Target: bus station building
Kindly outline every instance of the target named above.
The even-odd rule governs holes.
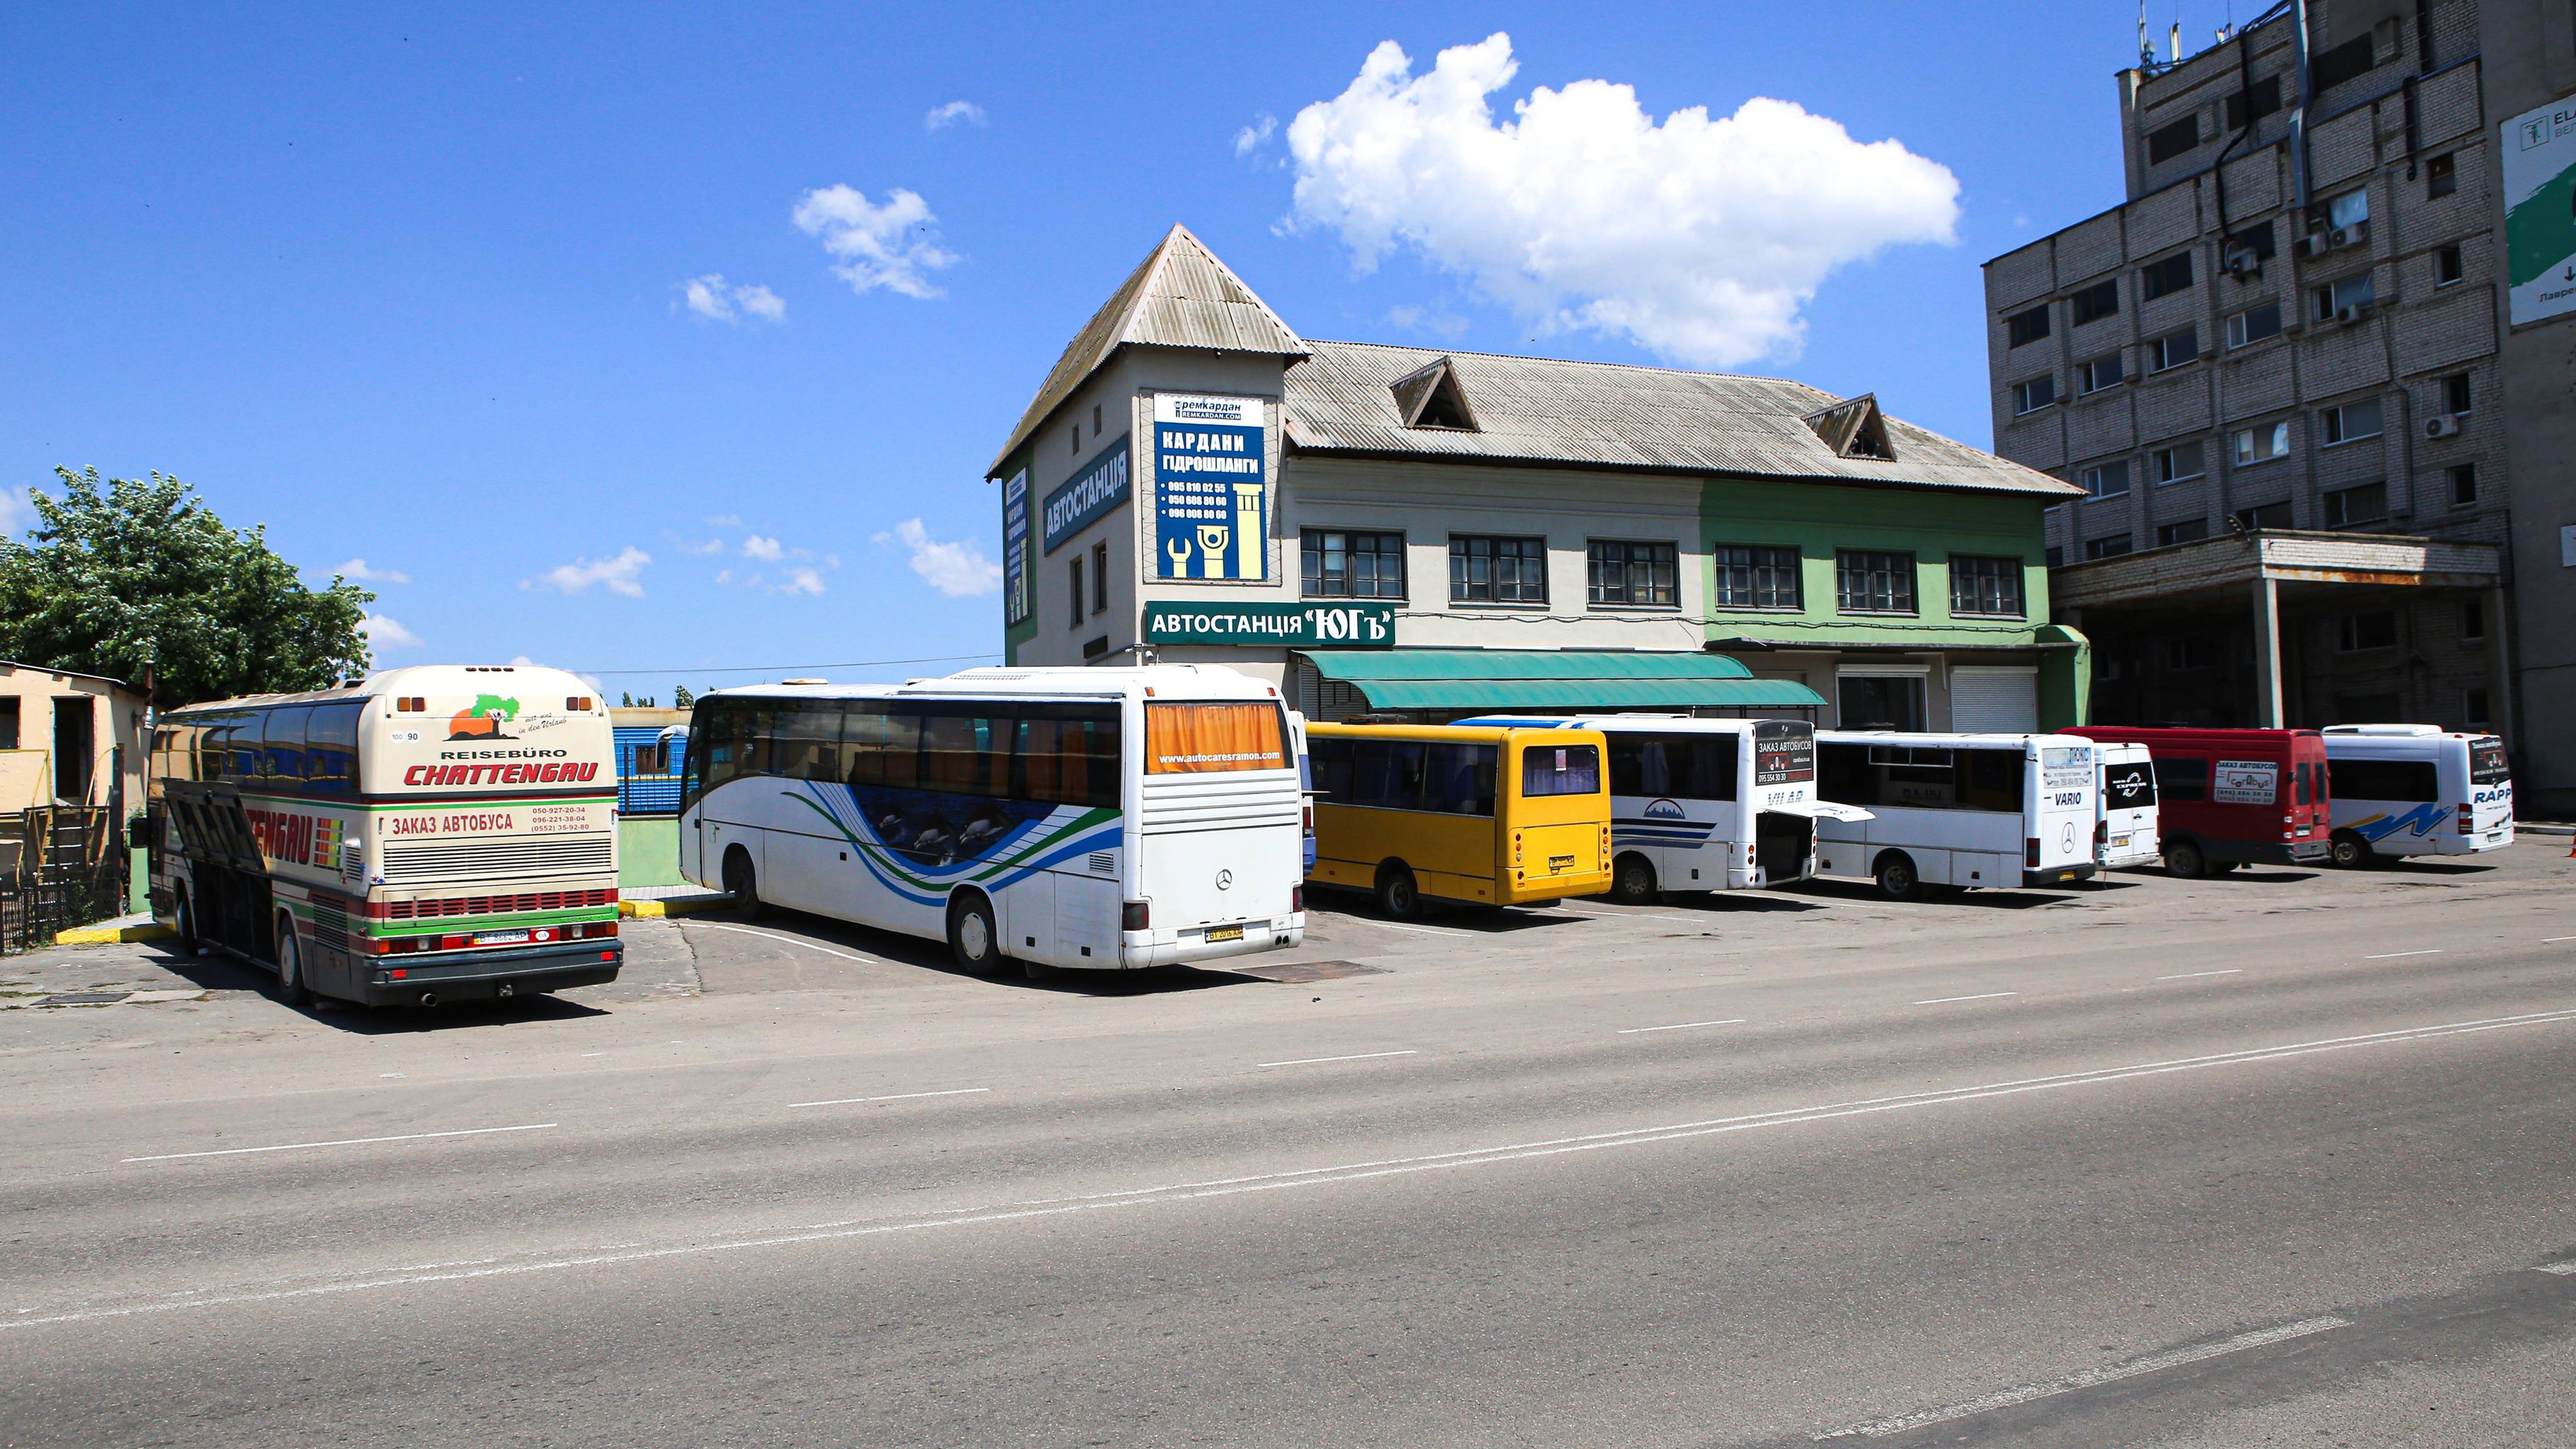
[[[2078,495],[2070,484],[1888,416],[1871,395],[1843,398],[1784,379],[1304,339],[1185,228],[1175,226],[1071,341],[989,470],[1003,513],[1005,659],[1019,665],[1217,661],[1273,681],[1311,719],[1383,715],[1435,721],[1501,709],[1648,710],[1809,718],[1821,726],[2025,730],[2083,723],[2091,656],[2083,634],[2051,622],[2042,511]]]

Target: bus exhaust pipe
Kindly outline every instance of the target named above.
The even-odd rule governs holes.
[[[425,1008],[437,1006],[439,998],[435,992],[426,991],[421,993],[418,999],[418,1005]]]

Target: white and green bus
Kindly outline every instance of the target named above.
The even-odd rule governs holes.
[[[153,916],[176,931],[181,949],[215,948],[275,972],[280,997],[298,1004],[313,994],[373,1005],[420,1005],[531,994],[613,980],[619,969],[615,764],[608,711],[577,676],[539,667],[444,665],[387,670],[338,689],[210,702],[167,712],[155,722],[147,810]]]

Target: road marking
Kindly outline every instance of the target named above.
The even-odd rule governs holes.
[[[1886,1437],[1911,1430],[2100,1385],[2348,1326],[2351,1320],[2329,1314],[2213,1342],[2165,1351],[2113,1366],[2082,1371],[2039,1384],[2024,1385],[1958,1404],[1849,1426],[1813,1435],[1816,1442],[1851,1437]]]
[[[1646,919],[1681,922],[1691,924],[1703,924],[1698,918],[1684,917],[1672,914],[1632,910],[1586,910],[1574,907],[1559,905],[1556,910],[1581,916],[1600,919]]]
[[[1729,1019],[1692,1022],[1636,1028],[1620,1029],[1617,1034],[1638,1034],[1683,1029],[1743,1024],[1745,1019]]]
[[[735,932],[752,935],[786,944],[795,945],[818,951],[844,959],[869,964],[893,964],[875,958],[842,951],[807,940],[741,926],[712,922],[689,920],[682,923],[687,927]]]
[[[2002,998],[2018,995],[2014,990],[1923,1000],[1912,1003],[1918,1006]]]
[[[2559,1276],[2576,1276],[2576,1259],[2540,1266],[2536,1271]]]
[[[2552,938],[2543,938],[2542,943],[2547,944],[2576,941],[2576,936],[2564,936]]]
[[[1914,1110],[2208,1069],[2263,1064],[2309,1055],[2436,1040],[2447,1037],[2547,1025],[2576,1025],[2576,1007],[2241,1049],[2230,1052],[1688,1122],[1222,1179],[1171,1183],[1075,1197],[999,1203],[927,1217],[824,1222],[764,1235],[612,1251],[588,1250],[530,1262],[429,1273],[392,1271],[335,1283],[248,1293],[197,1290],[142,1302],[0,1321],[0,1331],[538,1272],[546,1272],[1031,1220],[1097,1210],[1190,1202],[1254,1192],[1303,1189],[1403,1175],[1470,1168],[1581,1152],[1636,1147],[1742,1132]]]
[[[2393,959],[2430,954],[2442,954],[2442,948],[2428,948],[2417,950],[2369,955],[2362,959]]]
[[[122,1158],[122,1164],[324,1148],[519,1132],[550,1129],[559,1124],[547,1123],[430,1132],[189,1152]]]
[[[989,1086],[967,1089],[955,1089],[841,1099],[828,1099],[788,1103],[789,1108],[797,1108],[899,1101],[988,1093],[992,1090]]]
[[[2192,979],[2242,973],[2242,968],[2226,968],[2221,969],[2162,976],[2153,979],[2160,982],[2164,981]]]
[[[1259,1067],[1266,1068],[1374,1059],[1418,1054],[1418,1049],[1402,1050],[1257,1063]]]
[[[1475,933],[1453,928],[1433,927],[1403,924],[1363,917],[1369,924],[1405,932],[1446,936],[1467,936]]]

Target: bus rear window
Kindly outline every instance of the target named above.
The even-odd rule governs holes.
[[[2510,779],[2511,773],[2507,753],[2501,742],[2483,742],[2472,745],[2470,752],[2470,778],[2473,784],[2486,785],[2502,783]]]
[[[2102,780],[2107,802],[2110,809],[2141,809],[2156,805],[2155,784],[2150,766],[2143,762],[2128,762],[2106,766]]]
[[[1289,768],[1280,707],[1270,703],[1150,703],[1146,705],[1146,770],[1148,774],[1218,772],[1283,769]]]
[[[1528,797],[1595,794],[1601,790],[1599,748],[1589,744],[1557,746],[1537,746],[1526,749],[1523,754],[1521,794]]]

